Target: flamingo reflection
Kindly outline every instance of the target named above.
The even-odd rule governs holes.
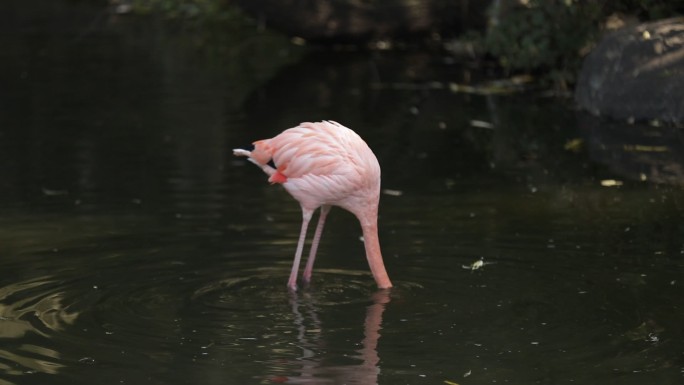
[[[310,384],[333,383],[356,384],[376,384],[380,373],[378,347],[383,314],[386,306],[390,301],[390,291],[386,289],[380,289],[371,296],[371,304],[367,306],[363,326],[363,337],[360,348],[351,357],[360,360],[361,364],[353,365],[327,365],[322,362],[325,357],[322,352],[325,346],[320,333],[324,326],[319,319],[315,302],[308,293],[299,293],[293,292],[291,296],[291,304],[294,321],[297,331],[297,343],[301,351],[301,356],[296,360],[299,370],[299,375],[293,376],[280,376],[271,378],[272,382],[295,384]]]

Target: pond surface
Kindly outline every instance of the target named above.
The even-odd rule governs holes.
[[[451,92],[447,82],[466,83],[487,77],[482,71],[438,54],[410,51],[367,52],[308,50],[251,28],[209,33],[169,27],[156,21],[121,18],[79,4],[39,1],[31,13],[18,2],[5,3],[0,30],[0,242],[0,384],[516,384],[680,384],[684,379],[684,242],[681,137],[658,127],[612,126],[577,114],[570,101],[536,94],[490,95]],[[292,294],[285,288],[301,220],[298,204],[277,186],[270,186],[261,171],[231,154],[231,149],[273,135],[300,122],[332,118],[356,130],[374,150],[384,171],[379,223],[384,260],[396,288],[378,292],[367,268],[357,220],[338,207],[331,212],[311,286]]]

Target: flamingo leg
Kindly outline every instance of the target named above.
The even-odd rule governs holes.
[[[287,285],[290,290],[297,291],[297,277],[303,249],[306,237],[308,226],[314,210],[306,209],[302,206],[302,224],[298,244],[295,255],[290,276]]]
[[[331,208],[331,205],[323,205],[320,212],[318,222],[310,250],[309,256],[306,265],[303,275],[303,280],[307,283],[309,283],[311,279],[313,267],[316,256],[317,250],[320,240],[324,226],[326,218]]]

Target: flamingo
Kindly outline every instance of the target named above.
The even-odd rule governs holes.
[[[378,287],[382,289],[393,287],[383,262],[378,235],[377,218],[380,190],[380,167],[376,157],[363,139],[352,130],[334,121],[306,122],[284,131],[275,137],[254,142],[254,150],[233,149],[234,155],[246,157],[266,173],[271,184],[280,184],[299,202],[302,212],[302,225],[287,287],[296,292],[299,268],[309,223],[314,212],[320,207],[320,214],[313,238],[308,259],[302,277],[305,283],[310,282],[317,250],[326,218],[332,206],[338,206],[354,214],[361,225],[368,264]]]

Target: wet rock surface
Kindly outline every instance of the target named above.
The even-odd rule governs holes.
[[[596,115],[618,119],[642,121],[654,121],[680,124],[684,122],[684,18],[672,18],[623,28],[605,36],[586,58],[578,80],[575,97],[580,107]]]

